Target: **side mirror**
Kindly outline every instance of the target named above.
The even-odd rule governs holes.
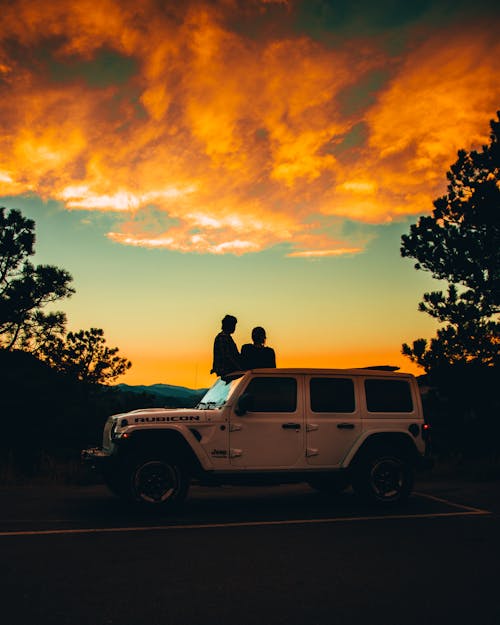
[[[242,416],[252,408],[253,404],[253,399],[252,395],[248,393],[244,393],[238,400],[236,405],[235,412],[237,416]]]

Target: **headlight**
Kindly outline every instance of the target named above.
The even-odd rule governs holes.
[[[114,419],[111,417],[109,417],[104,427],[103,434],[103,448],[105,449],[109,449],[111,442],[111,432],[112,428],[114,425]]]
[[[123,432],[123,428],[127,427],[128,423],[127,419],[124,418],[120,419],[115,419],[111,427],[110,434],[111,442],[120,438],[128,438],[129,435],[125,432]]]

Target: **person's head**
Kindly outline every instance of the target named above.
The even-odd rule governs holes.
[[[222,329],[224,332],[233,333],[235,330],[237,322],[237,318],[231,315],[227,314],[222,320]]]
[[[266,339],[266,333],[264,328],[259,326],[252,329],[252,339],[255,345],[262,345],[265,343]]]

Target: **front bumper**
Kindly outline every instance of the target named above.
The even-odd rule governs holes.
[[[102,472],[103,468],[109,463],[111,458],[110,454],[101,448],[95,447],[87,449],[81,451],[81,460],[92,469],[97,471]]]

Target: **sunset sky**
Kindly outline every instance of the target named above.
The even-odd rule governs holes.
[[[0,205],[19,209],[37,222],[36,262],[56,264],[72,273],[77,294],[57,306],[68,315],[68,329],[103,327],[108,342],[134,363],[120,381],[132,384],[168,383],[197,387],[209,386],[213,339],[226,312],[237,316],[236,344],[248,343],[253,325],[264,325],[280,366],[340,367],[387,364],[419,372],[400,352],[402,343],[435,334],[435,321],[416,310],[424,290],[443,287],[399,255],[400,237],[446,188],[446,172],[460,149],[478,148],[489,140],[489,122],[499,108],[500,11],[498,2],[449,0],[357,0],[201,0],[195,1],[133,0],[0,0]]]

